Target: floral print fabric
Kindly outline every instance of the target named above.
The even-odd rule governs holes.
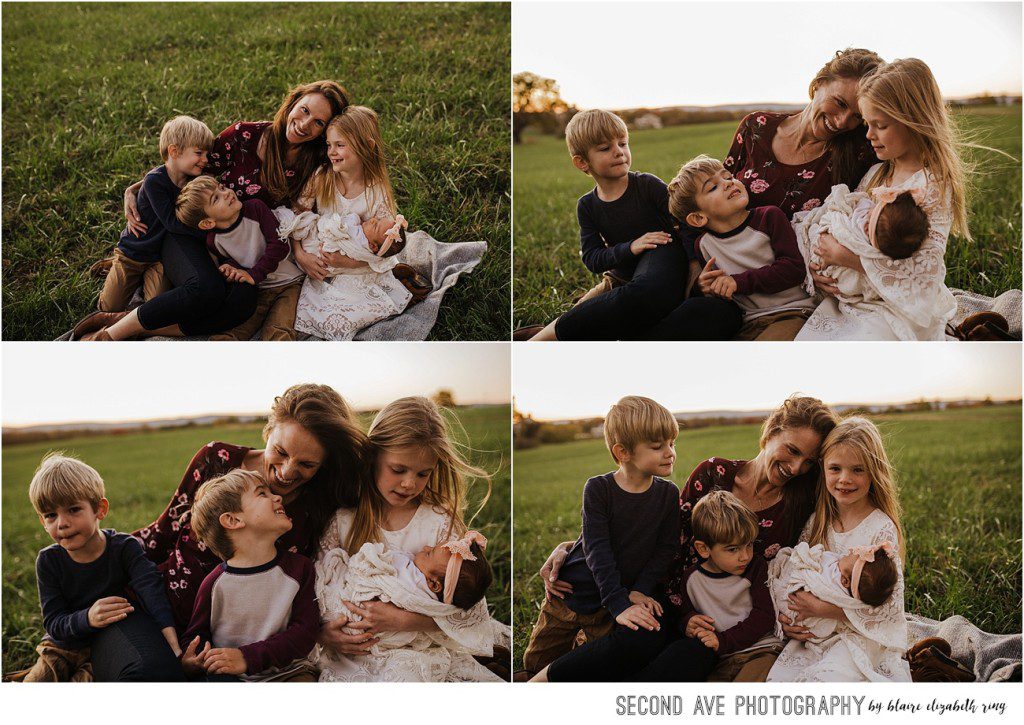
[[[233,190],[242,202],[255,198],[259,199],[272,208],[278,205],[279,200],[273,198],[262,184],[261,175],[262,162],[257,151],[262,136],[270,127],[270,122],[238,122],[227,128],[216,138],[210,155],[206,173],[212,175],[227,187]],[[294,176],[295,171],[285,170],[285,176]]]

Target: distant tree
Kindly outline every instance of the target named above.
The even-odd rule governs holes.
[[[552,119],[570,109],[568,105],[561,97],[557,80],[543,77],[531,72],[516,73],[513,79],[513,121],[514,143],[520,143],[523,129],[535,121],[542,119]]]
[[[433,395],[433,402],[440,407],[452,408],[456,405],[453,393],[450,389],[440,389]]]

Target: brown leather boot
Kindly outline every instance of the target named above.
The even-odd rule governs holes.
[[[522,327],[513,331],[512,336],[513,341],[528,341],[538,334],[544,329],[544,325],[533,325],[531,326]]]
[[[951,657],[951,646],[947,641],[941,638],[932,637],[919,641],[908,650],[905,657],[909,664],[911,669],[912,680],[916,682],[972,682],[976,679],[974,673],[968,670]]]
[[[107,328],[102,328],[102,329],[89,333],[80,338],[80,341],[113,341],[113,339],[109,333]]]
[[[73,328],[71,340],[81,340],[86,333],[91,333],[110,326],[122,319],[129,313],[126,312],[94,312],[81,319]]]
[[[412,299],[411,304],[421,301],[427,297],[433,290],[431,283],[425,276],[419,273],[408,264],[397,264],[392,271],[394,276],[412,295]]]

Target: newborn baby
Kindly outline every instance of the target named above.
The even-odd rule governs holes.
[[[805,590],[822,600],[845,609],[881,606],[892,596],[898,579],[898,573],[891,549],[887,543],[878,546],[854,547],[849,554],[842,556],[826,550],[822,545],[809,546],[808,542],[801,542],[795,547],[780,550],[769,566],[769,588],[777,612],[795,620],[795,615],[788,607],[788,595],[800,590]],[[829,618],[806,618],[799,623],[808,628],[818,641],[832,634],[838,624],[837,620]],[[782,626],[777,625],[780,635]]]
[[[278,233],[281,237],[295,239],[307,253],[338,252],[351,259],[367,263],[369,270],[376,272],[387,272],[394,268],[398,262],[394,257],[405,247],[407,222],[403,216],[374,218],[362,223],[356,214],[340,215],[336,214],[322,215],[307,211],[296,214],[286,207],[280,207],[273,210],[279,225]],[[328,267],[328,276],[363,273],[367,268]]]

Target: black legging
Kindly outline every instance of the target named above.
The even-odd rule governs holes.
[[[207,335],[227,331],[247,320],[255,311],[257,300],[257,287],[244,283],[226,281],[217,268],[201,239],[191,236],[168,233],[163,242],[162,261],[165,275],[175,288],[143,304],[138,311],[139,322],[147,330],[154,330],[177,324],[185,335]]]
[[[693,296],[686,300],[653,326],[638,332],[638,336],[626,338],[627,339],[692,341],[697,340],[730,340],[737,334],[743,324],[743,316],[739,307],[732,301],[710,296]]]
[[[154,620],[142,611],[135,611],[125,619],[101,629],[92,637],[90,657],[95,681],[177,682],[185,679],[181,666]]]
[[[717,660],[717,653],[706,646],[697,639],[683,636],[669,644],[637,674],[630,679],[639,682],[704,682],[713,670]]]
[[[548,680],[552,682],[620,682],[630,680],[654,659],[665,646],[666,626],[662,621],[662,630],[651,631],[641,628],[636,631],[617,624],[612,633],[607,636],[587,643],[570,651],[553,662],[548,669]]]

